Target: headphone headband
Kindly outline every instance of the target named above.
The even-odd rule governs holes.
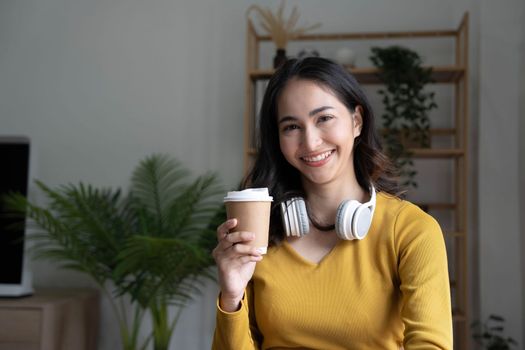
[[[372,217],[375,210],[376,198],[376,192],[375,188],[371,183],[370,187],[369,192],[370,190],[370,200],[367,202],[363,204],[363,205],[367,207],[371,207],[371,211]]]

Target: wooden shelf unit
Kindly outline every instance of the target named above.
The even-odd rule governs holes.
[[[470,323],[468,302],[469,298],[467,266],[468,239],[467,194],[469,109],[468,93],[469,61],[468,55],[469,39],[469,15],[465,13],[456,29],[390,32],[344,33],[312,34],[300,36],[293,41],[341,41],[362,40],[371,41],[375,40],[416,39],[445,39],[454,41],[454,64],[432,66],[433,84],[445,84],[453,89],[454,122],[452,127],[431,129],[431,136],[450,136],[453,140],[453,147],[446,149],[435,148],[425,149],[411,149],[414,158],[423,159],[448,159],[454,164],[452,177],[454,203],[418,203],[429,211],[446,211],[453,214],[454,227],[445,229],[444,237],[454,243],[453,253],[449,251],[449,261],[453,258],[454,272],[450,277],[453,282],[453,295],[454,349],[465,350],[470,348]],[[272,40],[269,36],[259,34],[249,18],[247,24],[246,49],[245,109],[244,126],[244,171],[247,172],[253,163],[256,153],[253,140],[256,119],[255,102],[256,83],[270,79],[274,69],[261,69],[259,64],[260,44]],[[376,67],[359,67],[357,68],[347,68],[356,78],[360,84],[381,84]]]
[[[432,78],[435,83],[453,83],[461,79],[465,72],[465,68],[457,66],[440,66],[438,67],[432,67]],[[382,84],[382,83],[378,75],[379,72],[377,68],[373,67],[364,67],[362,68],[347,68],[349,72],[351,72],[361,84]],[[262,70],[256,69],[248,72],[250,79],[254,81],[266,79],[270,78],[274,71],[273,69],[268,69]]]

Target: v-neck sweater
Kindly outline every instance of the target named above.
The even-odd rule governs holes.
[[[373,220],[369,232],[363,240],[341,241],[318,263],[308,261],[286,242],[270,248],[262,261],[258,262],[238,311],[229,313],[221,310],[217,302],[217,319],[212,349],[221,350],[282,349],[399,349],[402,345],[405,350],[420,349],[452,349],[452,314],[445,243],[438,223],[429,215],[411,203],[383,193],[378,193]]]

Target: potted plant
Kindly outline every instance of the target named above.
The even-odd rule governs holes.
[[[519,344],[512,338],[504,335],[504,325],[505,321],[503,317],[491,314],[487,320],[482,323],[478,321],[473,323],[471,327],[477,331],[472,334],[477,343],[487,350],[510,350],[516,347]]]
[[[383,135],[385,150],[399,170],[403,183],[406,187],[418,187],[415,178],[416,172],[409,147],[430,147],[430,124],[429,113],[432,109],[437,108],[434,97],[434,92],[425,92],[425,86],[432,81],[431,74],[431,68],[423,68],[420,56],[412,50],[398,46],[392,46],[385,48],[373,47],[370,59],[379,70],[379,76],[385,87],[378,90],[385,108],[382,118]]]
[[[216,175],[209,173],[190,180],[190,173],[177,161],[165,155],[153,155],[143,160],[134,170],[128,195],[123,196],[121,190],[99,189],[89,185],[66,185],[53,189],[40,182],[36,183],[50,202],[47,206],[39,206],[30,202],[20,194],[12,194],[7,197],[7,205],[18,213],[22,213],[41,230],[32,236],[36,257],[55,261],[66,267],[88,274],[107,295],[119,323],[122,345],[125,350],[145,349],[152,340],[155,350],[167,349],[181,309],[200,289],[202,278],[213,278],[208,269],[213,263],[210,253],[216,241],[215,229],[217,222],[223,221],[223,210],[218,195],[224,192],[219,188]],[[153,328],[150,336],[139,345],[138,334],[143,318],[148,312],[151,317]],[[131,300],[133,315],[128,323],[126,300]],[[178,306],[178,313],[171,317],[167,307],[171,305]]]

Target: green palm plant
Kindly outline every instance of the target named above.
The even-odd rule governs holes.
[[[191,180],[190,173],[177,161],[165,155],[154,155],[142,160],[133,173],[129,194],[124,197],[121,190],[99,189],[83,184],[61,186],[54,190],[40,182],[36,184],[44,193],[49,201],[48,207],[37,206],[18,193],[6,197],[7,206],[24,215],[40,230],[31,236],[35,257],[56,261],[68,268],[80,271],[91,276],[103,292],[107,294],[119,323],[122,342],[124,350],[145,349],[152,339],[155,350],[167,349],[182,308],[200,289],[204,278],[214,278],[208,267],[214,264],[210,252],[215,243],[214,227],[225,217],[217,195],[223,192],[218,185],[217,175],[208,173]],[[138,337],[143,317],[148,311],[152,319],[153,329],[149,337],[140,344]],[[130,300],[133,314],[127,317],[126,296]],[[170,317],[169,308],[172,304],[178,307],[177,315]]]
[[[20,194],[11,194],[5,198],[6,206],[18,214],[25,214],[29,220],[29,224],[35,228],[34,232],[31,236],[34,259],[44,259],[56,262],[66,268],[82,272],[90,276],[107,296],[118,320],[123,349],[134,350],[138,348],[138,331],[144,311],[136,303],[132,304],[133,314],[130,321],[128,318],[127,309],[123,299],[114,302],[112,290],[118,289],[120,282],[115,273],[118,262],[116,258],[120,249],[133,234],[135,219],[129,202],[122,198],[120,190],[96,189],[89,185],[65,185],[53,190],[40,181],[36,181],[37,186],[50,201],[47,207],[36,206]]]
[[[153,157],[143,161],[133,174],[130,195],[133,208],[137,214],[139,233],[128,240],[119,255],[120,262],[117,272],[125,281],[123,290],[127,293],[143,307],[149,310],[152,318],[154,350],[167,349],[182,308],[199,290],[203,277],[214,278],[208,268],[214,263],[210,253],[215,243],[206,237],[215,237],[216,214],[222,210],[217,196],[224,192],[217,184],[217,177],[213,174],[208,174],[198,177],[189,184],[184,180],[189,174],[173,160]],[[168,310],[169,305],[177,305],[179,313],[170,320]]]

